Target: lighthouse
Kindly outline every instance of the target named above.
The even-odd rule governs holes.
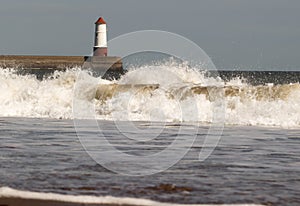
[[[93,52],[93,56],[107,56],[108,52],[107,47],[107,28],[106,23],[102,17],[100,17],[95,23],[95,39]]]

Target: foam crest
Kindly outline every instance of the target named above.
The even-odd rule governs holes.
[[[102,196],[97,197],[95,196],[89,196],[77,195],[79,196],[71,195],[67,195],[51,193],[34,192],[17,190],[7,187],[0,187],[0,202],[5,202],[5,200],[17,206],[19,202],[24,205],[44,205],[42,204],[50,205],[48,204],[57,205],[81,205],[85,204],[102,205],[116,205],[137,206],[209,206],[205,204],[179,204],[165,203],[139,198],[122,197]],[[257,204],[234,204],[234,206],[260,206]],[[221,204],[224,206],[230,206],[230,204]],[[211,206],[215,206],[213,205],[208,205]]]

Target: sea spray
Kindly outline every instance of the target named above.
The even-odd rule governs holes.
[[[164,63],[160,65],[151,65],[132,68],[119,80],[109,81],[93,77],[86,71],[77,68],[69,69],[64,72],[57,72],[52,76],[41,81],[37,80],[34,75],[17,75],[14,69],[0,69],[0,116],[9,117],[56,118],[73,119],[72,109],[74,97],[74,88],[79,89],[83,103],[95,105],[95,115],[96,119],[111,120],[189,122],[212,122],[214,97],[210,91],[218,89],[223,91],[225,96],[221,97],[225,104],[225,124],[248,125],[258,125],[292,127],[300,127],[300,84],[270,85],[251,86],[238,79],[223,83],[219,78],[206,77],[203,72],[185,65],[169,64]],[[107,99],[94,99],[95,91],[102,85],[109,85],[111,84],[121,85],[136,84],[159,84],[158,88],[152,90],[142,89],[134,90],[130,89],[114,93]],[[83,74],[88,82],[93,82],[93,88],[88,88],[77,79]],[[182,107],[186,111],[190,111],[190,115],[186,112],[182,114]],[[197,113],[193,113],[196,105]]]
[[[72,118],[72,94],[73,88],[76,78],[76,74],[75,69],[64,72],[54,74],[56,78],[49,78],[42,81],[37,80],[35,76],[29,75],[24,76],[15,74],[14,70],[4,69],[0,69],[0,79],[1,83],[0,88],[1,92],[0,101],[0,116],[7,116],[31,117],[40,118]]]

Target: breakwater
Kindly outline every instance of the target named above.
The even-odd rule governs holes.
[[[97,76],[102,76],[109,79],[112,78],[119,78],[119,76],[123,74],[123,70],[122,61],[120,57],[116,57],[112,56],[106,57],[92,56],[94,57],[86,56],[30,56],[4,55],[0,55],[0,67],[5,68],[13,68],[18,70],[18,73],[26,75],[27,74],[32,74],[36,75],[38,79],[42,79],[47,76],[51,75],[55,71],[64,71],[69,68],[79,67],[89,69]]]
[[[42,79],[53,74],[54,71],[64,71],[70,68],[78,67],[91,70],[94,76],[101,76],[106,79],[117,79],[126,72],[126,68],[123,68],[122,58],[111,56],[104,57],[78,56],[36,56],[0,55],[0,68],[15,68],[19,74],[32,74],[36,75],[38,79]],[[300,71],[236,71],[224,70],[222,71],[207,71],[205,76],[214,77],[219,77],[226,82],[236,78],[243,79],[248,83],[252,85],[263,85],[268,83],[279,84],[300,83]]]

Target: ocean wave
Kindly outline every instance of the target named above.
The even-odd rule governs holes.
[[[93,77],[86,71],[79,68],[69,69],[63,72],[56,71],[53,75],[41,81],[32,75],[18,75],[14,69],[0,69],[0,89],[1,93],[0,100],[0,116],[5,117],[61,118],[66,119],[74,119],[73,108],[74,98],[80,98],[84,104],[94,105],[96,118],[106,120],[143,121],[186,122],[203,122],[210,123],[214,121],[216,103],[223,102],[224,108],[223,113],[225,124],[244,125],[257,125],[291,127],[300,127],[300,83],[275,85],[271,84],[254,86],[244,83],[242,79],[237,78],[225,83],[219,78],[208,77],[198,69],[190,68],[183,64],[162,64],[160,65],[150,65],[131,69],[118,80],[111,81]]]

